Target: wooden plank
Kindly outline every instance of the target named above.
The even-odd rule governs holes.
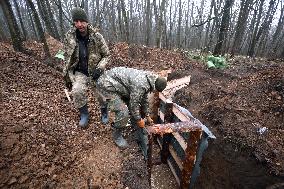
[[[173,111],[174,115],[176,115],[177,118],[181,121],[189,121],[190,119],[187,115],[183,114],[176,106],[174,103],[173,107]],[[159,97],[161,100],[162,101],[165,103],[172,103],[172,101],[171,100],[166,98],[162,93],[159,93]]]
[[[170,168],[170,169],[174,176],[179,186],[180,186],[180,180],[172,164],[168,158],[167,162]]]
[[[187,121],[191,120],[188,116],[184,114],[175,106],[173,106],[173,110],[174,116],[175,114],[177,118],[181,121]]]
[[[174,149],[173,145],[170,144],[169,146],[169,150],[171,154],[171,155],[175,161],[181,171],[183,169],[182,162],[182,161],[178,156]]]
[[[161,155],[161,162],[163,163],[167,163],[167,160],[170,154],[169,147],[169,145],[171,141],[172,137],[171,133],[165,133],[163,136],[162,140],[163,140],[162,144]],[[171,123],[173,119],[173,113],[172,111],[173,107],[173,103],[171,102],[172,103],[167,103],[165,104],[164,117],[164,123]]]
[[[156,125],[149,126],[146,128],[149,133],[157,134],[162,135],[169,133],[180,132],[189,132],[193,131],[198,130],[202,131],[202,126],[199,122],[187,121],[185,122],[179,122],[160,124],[154,124]]]
[[[72,101],[70,97],[69,93],[67,89],[64,89],[65,94],[69,102],[71,102]]]
[[[202,136],[202,130],[198,130],[190,132],[190,136],[187,143],[187,148],[185,152],[185,158],[183,162],[183,168],[181,176],[181,183],[180,188],[184,189],[188,189],[190,184],[190,180],[192,175],[192,173],[195,163],[197,154],[197,150],[199,145],[199,142]]]
[[[160,103],[159,92],[154,92],[156,93],[150,93],[148,97],[149,101],[150,116],[151,116],[155,124],[156,123],[158,122],[159,112],[159,107]]]
[[[159,98],[165,103],[172,103],[172,100],[168,99],[161,93],[159,93]]]
[[[159,111],[159,116],[162,122],[166,121],[165,120],[165,116],[163,112]]]
[[[176,132],[174,133],[172,133],[175,138],[178,142],[184,151],[186,150],[187,146],[187,144],[183,137],[178,133]]]
[[[184,84],[188,84],[190,81],[191,76],[188,76],[178,79],[173,80],[168,82],[167,85],[167,87],[163,90],[166,91],[176,87]]]

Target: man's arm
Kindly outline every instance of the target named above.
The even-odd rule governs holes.
[[[144,91],[133,91],[135,92],[131,92],[130,97],[129,106],[129,110],[131,114],[135,120],[136,121],[141,120],[140,105],[141,107],[141,100],[144,95]]]
[[[142,98],[141,101],[142,111],[144,112],[145,116],[146,117],[150,115],[149,104],[148,95],[149,94],[145,93]]]
[[[106,42],[102,35],[100,33],[96,33],[96,36],[98,40],[100,50],[99,48],[100,55],[101,53],[102,58],[98,64],[98,66],[97,67],[103,70],[104,70],[109,60],[110,54],[110,52]]]

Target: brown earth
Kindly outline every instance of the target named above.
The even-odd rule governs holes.
[[[14,52],[9,44],[0,43],[0,77],[1,81],[0,96],[1,111],[0,136],[0,188],[87,188],[87,181],[92,180],[96,188],[149,188],[146,166],[141,153],[135,141],[130,126],[126,132],[126,137],[130,145],[129,149],[122,151],[115,146],[111,139],[111,127],[100,124],[99,119],[100,114],[98,104],[92,93],[89,93],[91,118],[89,128],[85,130],[77,129],[78,112],[70,105],[63,92],[64,86],[63,79],[60,72],[41,63],[44,58],[41,44],[34,42],[27,42],[26,46],[31,50],[31,55]],[[156,71],[172,69],[169,79],[179,78],[188,75],[192,75],[190,85],[178,91],[175,96],[174,101],[191,111],[193,115],[207,125],[216,136],[217,140],[210,140],[209,146],[204,155],[201,167],[201,174],[194,188],[265,188],[274,184],[284,182],[284,147],[283,108],[284,91],[283,62],[276,62],[259,59],[254,60],[241,57],[237,57],[229,61],[230,67],[224,70],[209,70],[202,63],[188,57],[186,52],[174,51],[130,45],[120,43],[111,45],[112,56],[110,67],[117,66],[125,66]],[[169,171],[161,175],[159,179],[160,184],[156,183],[154,188],[177,188],[171,177],[164,177],[171,174]],[[54,55],[61,46],[56,40],[48,39]],[[264,127],[268,129],[261,135],[257,130]],[[164,186],[168,181],[173,184]]]

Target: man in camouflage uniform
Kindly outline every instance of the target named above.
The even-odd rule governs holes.
[[[149,124],[153,124],[153,121],[149,115],[149,109],[148,94],[156,90],[160,92],[164,90],[167,84],[167,82],[165,78],[157,76],[150,72],[131,68],[121,67],[117,67],[109,70],[102,74],[97,81],[97,88],[102,94],[110,99],[109,103],[109,108],[115,115],[115,119],[112,124],[113,130],[113,137],[114,141],[118,146],[125,149],[128,145],[125,139],[123,138],[122,133],[123,128],[125,127],[128,121],[130,112],[132,124],[136,124],[139,128],[145,128],[144,115]],[[141,111],[143,112],[144,116],[142,118]]]
[[[93,86],[93,91],[95,86],[92,80],[92,79],[96,80],[104,71],[109,59],[110,53],[109,49],[102,35],[98,31],[98,30],[89,24],[87,16],[84,10],[77,7],[72,10],[72,18],[74,27],[69,30],[65,35],[64,42],[65,62],[65,66],[63,71],[65,83],[68,89],[70,90],[73,97],[74,106],[79,109],[80,115],[80,119],[79,126],[83,128],[87,127],[89,118],[89,115],[87,101],[88,101],[86,92],[89,85]],[[108,121],[107,112],[106,106],[102,100],[97,93],[101,107],[102,115],[102,122],[105,123]]]

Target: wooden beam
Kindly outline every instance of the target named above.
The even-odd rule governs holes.
[[[190,184],[190,180],[192,175],[192,173],[196,160],[197,152],[199,144],[199,142],[202,136],[202,130],[198,130],[190,132],[190,136],[187,143],[187,148],[185,152],[185,158],[183,162],[183,168],[181,176],[181,181],[180,188],[183,189],[188,189]]]
[[[170,144],[169,146],[169,150],[171,154],[171,155],[175,161],[178,166],[180,170],[183,170],[182,161],[178,156],[174,149],[173,145]]]
[[[162,141],[161,158],[161,162],[163,163],[167,163],[167,160],[170,153],[169,150],[169,145],[171,141],[172,136],[171,133],[164,133],[162,140],[163,142]],[[173,107],[173,103],[166,103],[165,105],[164,118],[164,122],[167,123],[171,123],[173,119],[173,115],[172,111]]]
[[[176,171],[173,166],[171,162],[169,161],[171,160],[167,160],[168,166],[169,164],[170,169],[174,176],[179,186],[180,186],[180,182],[181,183],[179,178],[176,172]]]
[[[172,133],[175,138],[178,142],[184,151],[186,150],[187,146],[186,141],[184,139],[179,133],[175,132],[173,133]]]
[[[190,83],[190,80],[191,76],[187,76],[179,79],[177,79],[167,82],[167,87],[163,90],[166,91],[181,85]]]

